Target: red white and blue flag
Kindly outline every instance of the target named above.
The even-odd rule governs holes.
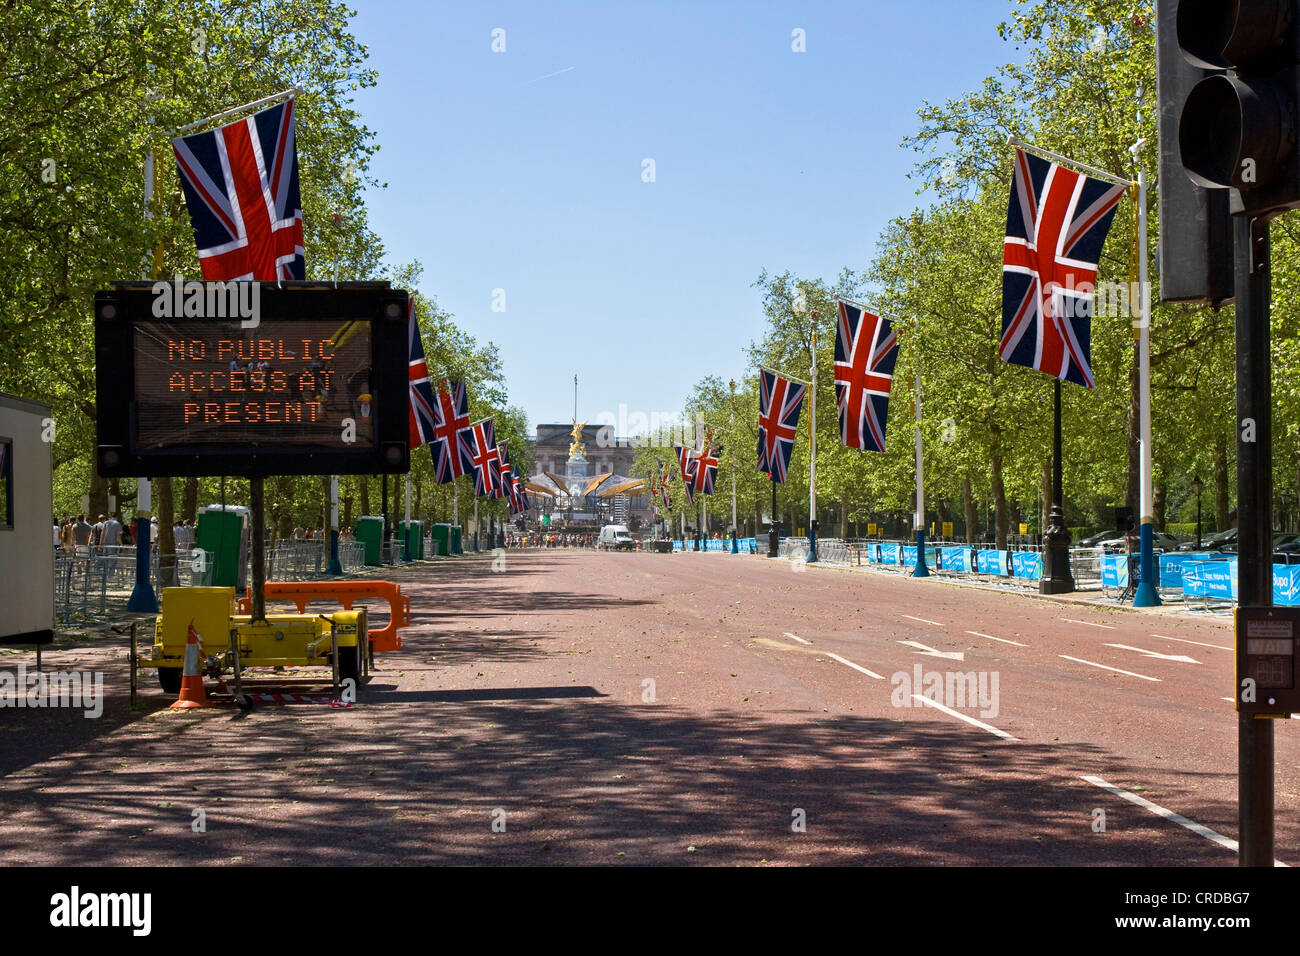
[[[413,449],[435,440],[435,403],[431,384],[429,379],[425,353],[416,317],[415,297],[411,295],[409,306],[408,335],[409,447]]]
[[[841,299],[838,304],[834,378],[842,442],[848,447],[884,452],[888,402],[898,350],[898,338],[889,320],[866,311],[856,304]]]
[[[506,499],[514,510],[512,477],[513,471],[507,452],[507,442],[501,442],[498,446],[497,481],[496,492],[493,497]]]
[[[204,280],[276,280],[305,278],[305,258],[294,127],[294,100],[290,100],[215,130],[175,138],[172,143],[194,234]]]
[[[801,408],[808,386],[785,378],[765,368],[760,368],[760,397],[757,469],[768,474],[773,482],[784,483],[792,453]]]
[[[435,468],[435,479],[438,484],[450,483],[456,478],[471,472],[473,466],[467,464],[459,449],[458,435],[470,426],[466,388],[463,378],[455,381],[445,380],[440,383],[433,410],[432,438],[430,442]]]
[[[499,471],[499,452],[494,438],[493,418],[488,418],[461,430],[458,435],[459,446],[466,473],[472,472],[475,477],[475,495],[479,497],[497,497],[496,491]]]
[[[659,481],[658,486],[660,495],[665,509],[671,509],[671,504],[669,487],[670,473],[667,463],[663,463],[661,467],[657,461],[659,469]]]
[[[689,504],[693,504],[694,494],[694,486],[697,460],[695,451],[691,447],[674,444],[674,449],[678,462],[684,490]]]
[[[695,457],[694,488],[695,493],[709,495],[714,494],[714,485],[719,463],[719,457],[722,451],[722,446],[712,447],[712,435],[710,431],[706,437],[703,449],[692,453]]]
[[[1004,246],[1003,320],[999,354],[1003,361],[1040,370],[1052,376],[1091,388],[1094,384],[1090,361],[1090,325],[1098,262],[1114,213],[1126,187],[1093,179],[1017,149]]]

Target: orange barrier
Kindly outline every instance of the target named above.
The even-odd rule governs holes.
[[[390,617],[387,627],[368,631],[372,651],[393,651],[403,646],[397,629],[410,625],[410,598],[401,592],[400,585],[389,581],[357,580],[352,581],[266,582],[264,591],[266,600],[288,600],[295,603],[299,613],[306,613],[306,605],[313,601],[332,600],[342,604],[344,610],[351,610],[354,601],[365,598],[383,598],[390,604]],[[247,614],[251,609],[251,586],[246,596],[239,599],[240,613]]]

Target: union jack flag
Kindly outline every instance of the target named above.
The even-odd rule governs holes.
[[[496,492],[493,497],[507,499],[513,511],[515,505],[513,494],[513,485],[512,481],[513,469],[507,453],[507,442],[501,442],[498,446],[497,483]]]
[[[660,464],[656,459],[656,468],[658,472],[658,493],[661,498],[665,509],[671,508],[671,504],[669,487],[670,475],[667,463]]]
[[[703,450],[694,452],[696,458],[694,476],[694,491],[699,494],[712,495],[714,491],[714,485],[719,463],[719,457],[722,451],[722,446],[712,447],[711,442],[712,438],[711,433],[706,439]]]
[[[488,418],[460,430],[458,438],[462,458],[466,465],[466,472],[473,471],[475,478],[475,496],[496,498],[499,468],[499,454],[494,435],[493,418]]]
[[[784,483],[793,449],[801,408],[808,386],[787,379],[765,368],[760,368],[760,396],[757,470],[768,473],[773,482]]]
[[[695,451],[689,447],[674,444],[674,450],[676,454],[683,483],[683,489],[689,504],[693,504],[694,492],[694,486],[697,460]]]
[[[889,320],[870,313],[855,304],[839,299],[835,352],[835,386],[842,442],[848,447],[884,452],[888,402],[897,355],[898,339]]]
[[[463,378],[455,381],[445,380],[439,385],[437,398],[433,408],[432,438],[430,444],[435,466],[436,483],[450,483],[456,478],[471,472],[472,466],[459,451],[458,434],[469,427],[469,414],[466,388]]]
[[[1091,388],[1094,383],[1090,363],[1090,320],[1098,262],[1115,210],[1126,188],[1090,178],[1017,149],[1004,246],[1003,330],[998,353],[1004,361],[1040,370],[1055,377]]]
[[[411,296],[409,306],[409,344],[408,380],[409,402],[409,444],[412,449],[435,440],[435,404],[420,332],[416,318],[415,296]]]
[[[193,229],[204,280],[273,280],[305,278],[305,258],[294,127],[294,100],[290,100],[218,129],[173,139],[174,153]]]

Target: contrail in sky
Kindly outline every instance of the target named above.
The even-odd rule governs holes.
[[[552,77],[574,70],[577,67],[571,66],[551,73],[537,77],[532,80],[528,81],[525,85]]]

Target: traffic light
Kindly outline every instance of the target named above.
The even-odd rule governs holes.
[[[1179,150],[1179,121],[1185,100],[1196,84],[1211,73],[1192,65],[1180,51],[1176,27],[1179,0],[1156,0],[1159,161],[1158,195],[1160,234],[1157,249],[1160,301],[1191,302],[1219,305],[1231,302],[1234,294],[1233,245],[1228,189],[1207,189],[1193,182],[1185,172]]]
[[[1235,214],[1260,215],[1300,206],[1300,151],[1297,147],[1297,128],[1300,123],[1300,99],[1296,21],[1300,0],[1182,0],[1177,5],[1176,30],[1181,53],[1193,66],[1211,72],[1193,86],[1182,107],[1178,137],[1182,163],[1195,184],[1212,189],[1231,189],[1231,211]]]

